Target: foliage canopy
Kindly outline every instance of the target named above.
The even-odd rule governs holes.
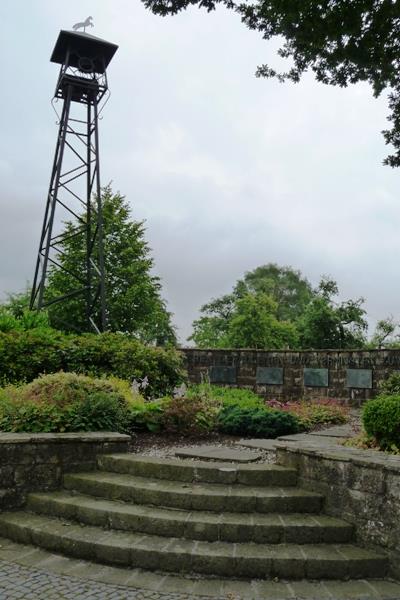
[[[109,186],[102,191],[103,209],[106,282],[106,300],[109,330],[120,331],[132,334],[142,341],[148,343],[163,344],[176,341],[175,333],[170,321],[171,317],[160,294],[161,286],[159,278],[152,274],[153,260],[150,256],[150,250],[144,238],[144,222],[132,220],[130,207],[124,197],[118,193],[114,194]],[[63,295],[73,288],[70,272],[78,273],[85,268],[85,240],[83,236],[67,236],[62,244],[62,252],[58,257],[58,262],[62,265],[63,269],[53,265],[48,280],[46,293],[49,299]],[[67,331],[86,331],[87,327],[84,302],[81,297],[59,303],[53,304],[49,309],[51,325]],[[65,225],[65,231],[73,230],[74,224],[68,221]]]
[[[281,349],[313,348],[317,349],[330,348],[358,348],[364,346],[367,326],[362,298],[340,302],[335,301],[338,291],[336,282],[327,278],[322,279],[317,289],[313,290],[310,284],[301,274],[290,267],[281,267],[270,263],[245,274],[244,278],[237,282],[232,293],[210,301],[201,308],[201,317],[194,321],[192,339],[199,348],[248,348]]]
[[[284,40],[278,55],[293,62],[286,73],[279,73],[265,64],[258,67],[257,76],[276,77],[282,81],[289,80],[298,82],[307,70],[311,70],[319,82],[342,87],[362,81],[370,83],[376,98],[385,90],[389,90],[389,98],[391,129],[384,132],[385,142],[394,146],[395,152],[386,159],[385,163],[395,167],[400,165],[400,9],[398,0],[251,0],[247,1],[225,0],[142,0],[146,7],[156,14],[163,16],[176,14],[192,5],[212,11],[220,4],[236,12],[247,27],[260,32],[265,40],[277,37]]]

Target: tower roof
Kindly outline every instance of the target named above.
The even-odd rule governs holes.
[[[61,30],[60,32],[50,59],[54,63],[62,64],[67,60],[68,49],[70,52],[68,63],[70,66],[79,68],[79,60],[82,58],[90,59],[94,65],[94,70],[98,73],[103,73],[107,67],[119,46],[104,40],[86,33],[80,32]]]

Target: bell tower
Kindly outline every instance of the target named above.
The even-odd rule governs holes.
[[[74,299],[84,304],[88,330],[99,332],[107,330],[107,314],[105,292],[103,221],[100,178],[99,131],[99,116],[108,98],[107,68],[118,47],[114,44],[86,33],[62,30],[59,34],[50,61],[61,65],[53,102],[62,102],[56,146],[45,210],[31,294],[30,308],[40,310],[54,304]],[[46,298],[46,279],[53,266],[68,272],[71,287],[58,297]],[[63,241],[76,236],[83,236],[85,252],[80,263],[68,269],[62,263]],[[61,232],[61,221],[72,218],[72,226]],[[72,329],[75,323],[69,323]]]

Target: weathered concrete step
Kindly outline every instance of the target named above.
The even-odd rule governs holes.
[[[87,473],[73,473],[64,475],[64,487],[81,493],[110,499],[149,505],[179,508],[189,510],[204,510],[218,512],[278,512],[282,513],[293,512],[304,512],[315,513],[320,511],[323,499],[322,495],[292,487],[287,488],[273,487],[251,487],[238,484],[229,485],[217,484],[199,484],[143,478],[129,475],[95,471]]]
[[[66,492],[52,492],[48,493],[33,493],[28,496],[27,510],[41,514],[77,521],[90,525],[162,536],[179,537],[194,540],[265,543],[269,544],[290,543],[304,544],[311,543],[345,543],[351,540],[353,529],[351,525],[339,519],[322,515],[314,516],[303,514],[214,513],[197,511],[173,510],[99,499],[79,494],[72,495]]]
[[[206,598],[248,600],[308,600],[400,600],[400,584],[392,581],[380,579],[362,579],[346,581],[330,580],[308,581],[304,580],[290,581],[281,580],[277,581],[256,579],[242,580],[185,574],[181,576],[171,573],[159,572],[115,566],[106,566],[83,560],[65,556],[28,545],[13,542],[0,536],[0,560],[6,564],[15,563],[29,569],[31,576],[38,577],[43,570],[47,574],[67,576],[69,581],[78,583],[96,582],[102,584],[120,585],[118,599],[122,594],[124,598],[137,596],[139,590],[139,597],[164,597],[168,594],[175,598],[175,594],[180,594],[179,598],[202,600]],[[15,573],[21,583],[21,570]],[[5,581],[1,580],[2,587],[6,589]],[[12,586],[11,595],[16,588]],[[98,591],[96,598],[101,598]]]
[[[99,455],[98,462],[99,468],[103,470],[145,477],[188,482],[207,483],[220,483],[229,484],[238,483],[243,485],[260,486],[294,486],[297,482],[297,474],[296,470],[273,464],[266,464],[244,465],[240,464],[197,461],[187,461],[149,457],[131,454]]]
[[[356,579],[366,577],[385,577],[387,570],[387,559],[381,555],[350,545],[295,545],[287,544],[269,545],[195,541],[105,530],[100,528],[74,524],[70,522],[23,512],[0,513],[0,534],[20,543],[30,544],[69,555],[98,562],[172,572],[201,574],[240,578],[280,578],[292,580],[306,579]]]

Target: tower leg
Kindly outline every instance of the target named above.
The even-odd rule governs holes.
[[[89,90],[85,98],[85,117],[79,119],[71,117],[71,106],[76,100],[77,90],[72,82],[66,87],[56,147],[38,253],[31,295],[30,308],[40,310],[58,303],[81,297],[82,301],[82,311],[85,316],[86,325],[84,331],[105,332],[107,325],[106,300],[105,296],[104,235],[100,177],[98,119],[98,102],[97,93]],[[65,248],[63,244],[67,238],[82,235],[82,248],[86,249],[82,265],[66,266],[62,259]],[[46,283],[51,269],[59,269],[65,272],[70,289],[62,291],[58,297],[46,297]],[[54,230],[57,208],[61,208],[74,218],[67,232],[56,235]],[[72,189],[79,181],[82,177],[81,195]],[[84,208],[84,213],[79,215],[74,207],[77,203]],[[64,323],[62,328],[75,329],[75,323]],[[78,164],[72,168],[65,157],[67,148],[69,163]],[[96,205],[93,204],[93,191],[97,197]],[[81,99],[78,106],[82,106]]]

